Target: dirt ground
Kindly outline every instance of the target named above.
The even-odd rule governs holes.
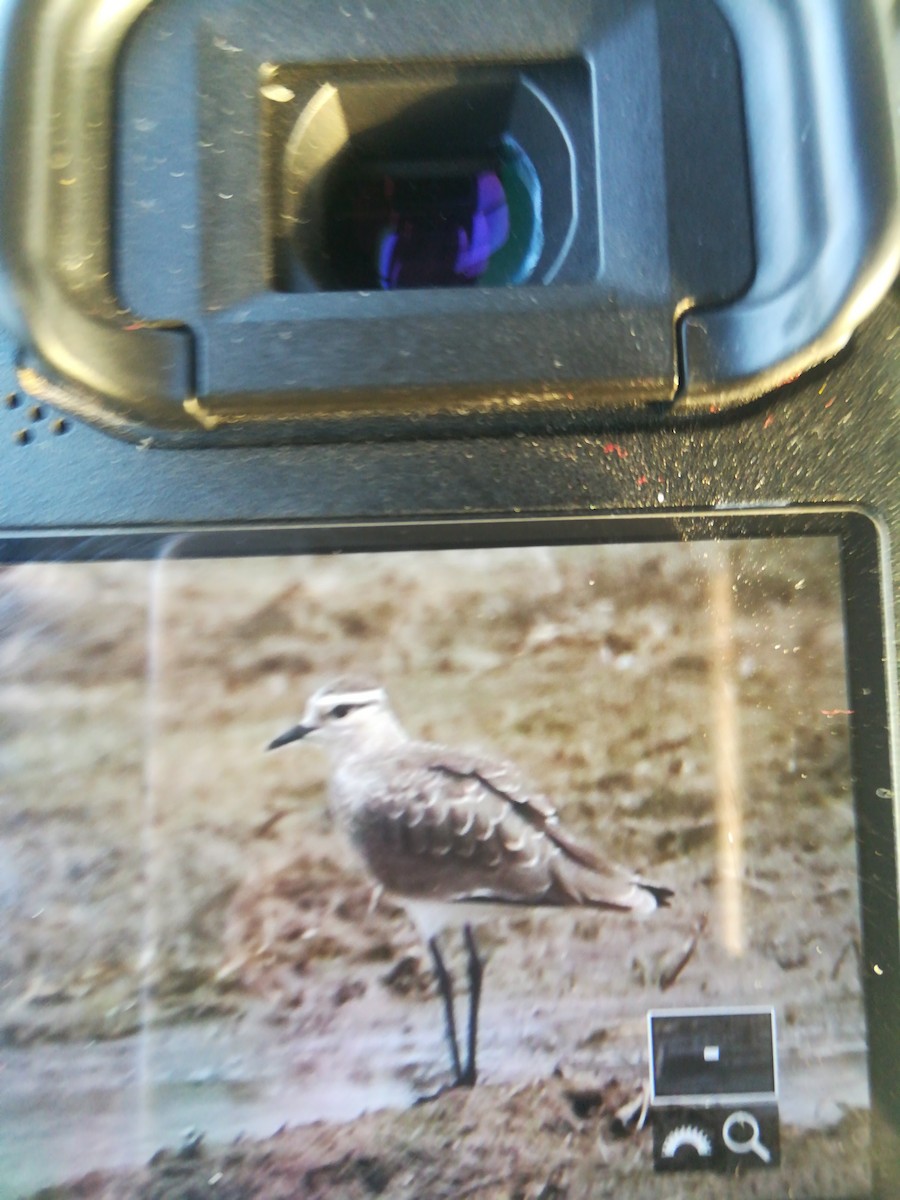
[[[774,1004],[780,1033],[783,1168],[749,1173],[721,1195],[864,1195],[867,1186],[864,1042],[840,608],[831,545],[799,540],[776,550],[759,543],[577,548],[303,559],[30,565],[0,573],[0,775],[0,1062],[21,1092],[41,1095],[52,1197],[513,1197],[529,1200],[624,1195],[704,1196],[699,1175],[660,1184],[650,1170],[649,1132],[614,1138],[610,1113],[646,1079],[646,1009],[727,1004]],[[400,907],[374,891],[327,817],[324,760],[304,745],[266,756],[264,744],[298,717],[308,692],[337,673],[362,670],[382,680],[412,734],[509,758],[558,802],[566,827],[586,843],[677,893],[672,907],[643,924],[580,912],[499,922],[478,933],[487,959],[478,1088],[413,1105],[447,1079],[439,1009],[426,959]],[[123,1173],[92,1157],[88,1116],[82,1155],[55,1163],[53,1121],[78,1084],[54,1067],[54,1055],[141,1045],[153,1031],[188,1037],[185,1067],[212,1030],[248,1049],[229,1077],[231,1106],[262,1070],[298,1097],[284,1110],[291,1127],[276,1137],[225,1138],[213,1119]],[[848,1099],[829,1093],[830,1064],[850,1055]],[[145,1062],[142,1103],[165,1103]],[[100,1066],[93,1087],[116,1091],[116,1074]]]
[[[867,1152],[867,1120],[859,1113],[849,1115],[826,1135],[803,1130],[788,1139],[775,1194],[770,1176],[764,1171],[743,1171],[736,1175],[686,1173],[667,1176],[664,1193],[657,1176],[641,1181],[634,1166],[646,1164],[648,1134],[618,1139],[610,1130],[609,1112],[602,1105],[579,1118],[570,1093],[556,1080],[519,1086],[450,1093],[436,1106],[411,1109],[401,1114],[380,1112],[341,1126],[318,1124],[290,1130],[247,1148],[241,1144],[207,1149],[202,1143],[159,1154],[147,1167],[126,1177],[91,1175],[72,1187],[45,1189],[33,1200],[193,1200],[215,1196],[217,1200],[241,1200],[256,1195],[274,1200],[370,1200],[373,1196],[401,1200],[626,1200],[663,1196],[670,1200],[721,1200],[778,1195],[852,1196],[860,1193],[857,1160]]]

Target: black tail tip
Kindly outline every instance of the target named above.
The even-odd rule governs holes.
[[[675,893],[672,889],[645,884],[641,883],[639,886],[654,897],[658,908],[670,907],[670,902]]]

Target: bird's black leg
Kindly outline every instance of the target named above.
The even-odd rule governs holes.
[[[439,950],[436,937],[429,938],[428,944],[433,960],[435,972],[444,1006],[446,1036],[451,1055],[452,1064],[456,1083],[462,1082],[462,1075],[456,1031],[452,980],[446,968]]]
[[[460,1085],[470,1087],[474,1085],[477,1077],[476,1064],[478,1017],[484,965],[478,954],[477,946],[471,926],[467,923],[464,927],[464,937],[468,953],[469,1009],[467,1058],[465,1070],[459,1078]]]

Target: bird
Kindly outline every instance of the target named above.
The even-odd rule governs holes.
[[[267,744],[270,751],[301,740],[322,747],[329,760],[329,804],[337,826],[344,831],[373,880],[404,907],[428,946],[443,1007],[445,1034],[455,1087],[473,1087],[477,1078],[478,1019],[484,969],[473,926],[497,916],[498,910],[584,908],[645,917],[671,902],[673,890],[648,883],[607,862],[564,830],[552,800],[533,788],[511,763],[411,737],[395,716],[384,687],[367,677],[342,676],[320,687],[310,696],[300,720]],[[457,1035],[453,981],[440,950],[439,937],[448,928],[461,929],[466,951],[469,1001],[464,1062]]]

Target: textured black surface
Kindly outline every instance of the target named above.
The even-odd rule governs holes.
[[[855,502],[879,514],[895,537],[900,533],[898,390],[900,386],[900,292],[896,287],[841,357],[738,414],[718,414],[653,429],[604,426],[600,418],[573,414],[557,403],[540,420],[512,435],[418,440],[414,436],[394,442],[257,449],[160,450],[121,443],[72,420],[67,436],[51,437],[48,425],[29,423],[27,396],[17,408],[2,408],[0,518],[6,527],[107,526],[126,524],[253,522],[513,512],[668,511],[675,509]],[[17,384],[6,343],[2,392],[16,392]],[[26,446],[13,440],[20,429],[33,429],[35,436]]]

